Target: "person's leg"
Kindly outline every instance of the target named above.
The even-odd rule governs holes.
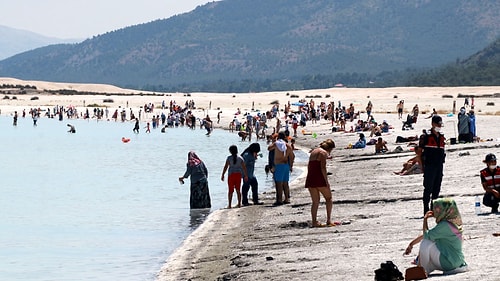
[[[232,208],[232,200],[233,192],[233,188],[229,187],[228,198],[228,204],[227,208]]]
[[[493,194],[489,193],[485,193],[484,197],[483,198],[483,203],[484,205],[492,208],[491,212],[494,213],[498,213],[499,201]]]
[[[282,204],[283,202],[282,196],[283,194],[283,182],[279,182],[277,181],[275,182],[276,192],[276,204]]]
[[[232,174],[228,176],[228,182],[233,189],[232,191],[236,190],[238,201],[238,207],[241,207],[241,182],[242,180],[241,175],[242,177],[241,173],[232,173]]]
[[[237,207],[240,208],[242,205],[242,198],[240,188],[240,186],[236,186],[235,188],[237,195],[238,203]]]
[[[431,167],[427,167],[424,172],[424,176],[423,185],[424,186],[423,197],[424,215],[430,210],[429,203],[430,205],[432,190],[433,192],[433,183],[435,182],[435,178],[436,174],[432,168]]]
[[[284,203],[290,203],[290,194],[289,181],[290,171],[290,167],[287,163],[283,166],[285,167],[283,173],[283,186],[284,198]]]
[[[283,203],[290,203],[290,192],[289,185],[288,181],[284,181],[286,182],[283,182],[283,188],[284,198]]]
[[[251,179],[249,177],[248,181],[244,182],[242,186],[242,202],[243,206],[247,206],[249,205],[248,200],[248,192],[250,188],[250,181]]]
[[[228,190],[229,188],[228,195],[228,204],[227,208],[232,208],[232,199],[235,187],[234,176],[234,172],[233,174],[229,174],[228,177],[227,182],[228,180]]]
[[[256,178],[254,177],[250,179],[249,179],[252,192],[252,200],[254,204],[258,204],[259,203],[258,192],[258,182]]]
[[[308,188],[311,198],[312,202],[311,207],[311,211],[312,225],[313,227],[318,226],[320,225],[317,220],[317,213],[319,205],[320,199],[320,194],[317,188]]]
[[[276,189],[276,200],[275,204],[280,206],[283,202],[283,196],[285,173],[285,168],[286,170],[285,164],[278,164],[273,168],[275,168],[274,177]]]
[[[430,207],[432,211],[433,205],[432,201],[438,198],[440,193],[443,174],[443,173],[442,169],[438,169],[440,168],[434,170],[434,180],[432,184],[431,201]]]
[[[327,187],[320,187],[322,188],[318,188],[318,189],[321,193],[325,199],[326,203],[327,225],[331,225],[333,224],[331,220],[331,214],[333,205],[332,196],[331,190]]]
[[[423,267],[428,275],[435,270],[442,270],[440,263],[439,256],[440,258],[440,252],[437,247],[435,243],[431,240],[423,239],[420,245],[419,256],[419,265]]]
[[[441,188],[442,179],[443,175],[441,170],[437,171],[436,172],[432,192],[432,200],[437,199],[439,196]]]

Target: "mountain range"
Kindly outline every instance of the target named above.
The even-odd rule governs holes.
[[[53,44],[72,43],[78,42],[83,40],[75,39],[63,39],[44,36],[36,33],[24,30],[9,27],[0,25],[0,60],[2,60],[17,54],[27,51]]]
[[[13,56],[0,62],[0,75],[28,80],[42,80],[60,82],[103,83],[138,89],[172,89],[187,88],[191,85],[216,84],[231,81],[290,81],[313,75],[337,75],[345,73],[370,76],[383,72],[398,71],[410,68],[429,68],[464,59],[484,48],[500,37],[500,0],[358,0],[224,0],[206,4],[190,12],[166,19],[124,28],[93,37],[77,44],[62,44],[47,46]]]

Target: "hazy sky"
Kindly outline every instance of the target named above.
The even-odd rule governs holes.
[[[34,32],[46,36],[65,39],[74,38],[83,39],[132,25],[149,22],[153,20],[166,18],[192,10],[199,6],[214,0],[201,0],[1,0],[0,7],[1,14],[0,19],[0,25]]]

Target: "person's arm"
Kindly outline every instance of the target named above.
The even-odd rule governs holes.
[[[486,181],[484,181],[483,183],[482,181],[483,190],[484,188],[485,192],[493,194],[496,198],[500,198],[500,193],[496,190],[493,188],[488,187]]]
[[[270,151],[275,149],[275,141],[273,141],[272,144],[271,143],[268,147],[268,151]]]
[[[424,215],[423,224],[423,233],[427,232],[429,230],[428,223],[427,221],[429,217],[433,217],[433,211],[429,211]]]
[[[242,163],[242,168],[244,175],[243,173],[244,177],[244,180],[245,182],[248,181],[248,175],[245,162],[243,160]]]
[[[328,156],[326,152],[322,152],[321,155],[320,159],[320,163],[322,174],[325,180],[326,185],[329,189],[330,186],[327,175],[328,175],[326,167],[326,162],[327,156]]]
[[[224,176],[229,166],[229,160],[226,160],[223,170],[221,177],[221,181],[224,181]]]
[[[288,160],[289,165],[290,169],[290,173],[291,172],[293,171],[293,167],[294,163],[295,155],[291,146],[292,145],[287,145],[288,147],[287,151],[289,151]]]
[[[185,183],[183,182],[184,178],[188,178],[190,175],[192,170],[190,166],[188,164],[185,172],[183,176],[179,177],[179,181],[182,183]]]
[[[203,163],[202,162],[203,167],[202,168],[206,178],[208,178],[208,169],[207,169],[205,164]]]
[[[416,156],[415,158],[417,162],[421,164],[423,171],[424,165],[422,161],[423,145],[423,138],[421,138],[419,142],[419,146],[415,147],[416,151]]]
[[[423,240],[423,234],[421,234],[410,242],[404,253],[404,255],[409,255],[411,253],[413,246],[419,243]]]

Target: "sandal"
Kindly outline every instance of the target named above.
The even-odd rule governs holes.
[[[337,226],[343,224],[340,222],[330,222],[326,225],[329,227],[332,227]]]

